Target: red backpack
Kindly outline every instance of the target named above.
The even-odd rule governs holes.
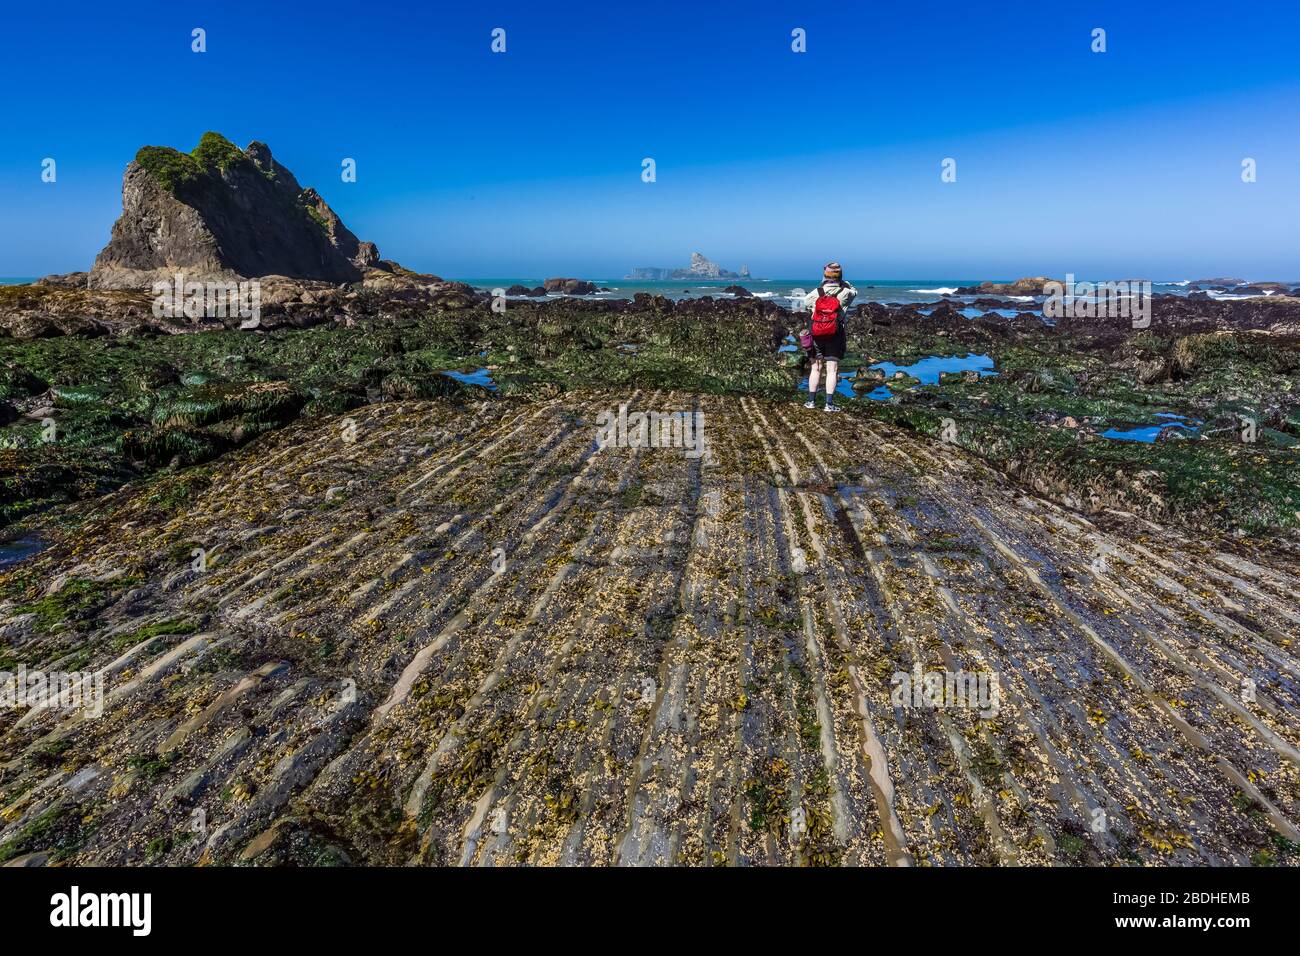
[[[841,304],[837,296],[823,292],[817,299],[814,306],[812,326],[812,335],[818,338],[832,336],[838,333]]]

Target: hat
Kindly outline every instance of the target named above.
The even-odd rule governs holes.
[[[826,264],[823,271],[824,278],[829,279],[842,279],[842,266],[837,262],[833,261]]]

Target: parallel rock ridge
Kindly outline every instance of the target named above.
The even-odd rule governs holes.
[[[156,146],[142,147],[127,168],[123,179],[123,210],[107,246],[100,253],[88,277],[88,287],[100,289],[146,288],[181,271],[189,281],[227,280],[274,275],[339,283],[360,281],[367,270],[385,267],[374,244],[359,241],[314,189],[303,189],[289,170],[275,160],[266,144],[254,142],[242,151],[216,132],[207,132],[192,153]]]
[[[1137,520],[1106,526],[1022,492],[961,451],[848,415],[836,421],[785,403],[652,390],[578,394],[535,402],[405,402],[351,411],[356,440],[339,441],[339,421],[300,422],[214,464],[211,485],[168,513],[167,486],[123,494],[24,569],[26,594],[0,604],[0,632],[27,667],[104,673],[102,717],[0,709],[0,860],[17,863],[726,864],[1227,864],[1294,862],[1300,816],[1300,668],[1294,643],[1299,565],[1293,552],[1268,554],[1248,540],[1188,538]],[[695,459],[672,447],[597,447],[596,418],[620,406],[701,412],[709,453]],[[984,702],[928,706],[898,680],[938,674],[996,677]]]

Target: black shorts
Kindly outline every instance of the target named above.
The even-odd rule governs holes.
[[[813,346],[806,351],[810,359],[824,358],[838,361],[844,358],[846,351],[846,335],[842,322],[834,335],[821,337],[813,336]]]

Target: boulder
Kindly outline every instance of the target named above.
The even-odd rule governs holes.
[[[589,295],[598,291],[596,286],[588,281],[572,278],[549,278],[544,280],[543,287],[546,293],[572,295]]]

